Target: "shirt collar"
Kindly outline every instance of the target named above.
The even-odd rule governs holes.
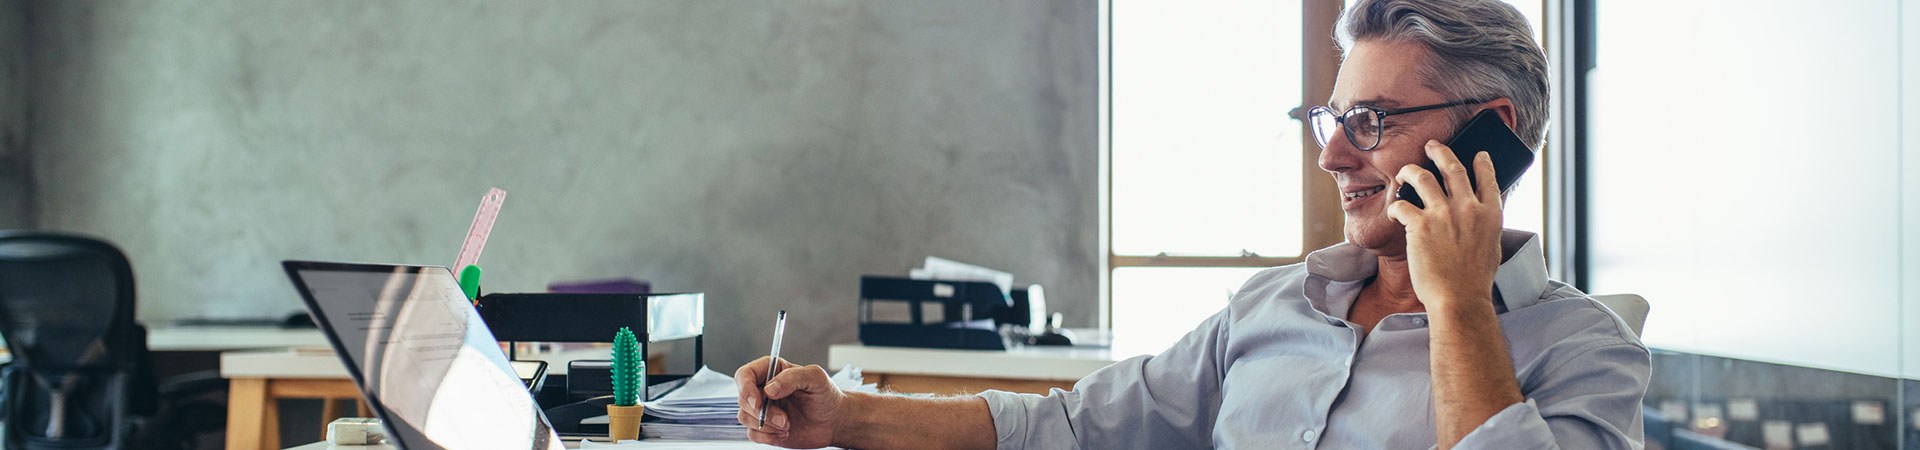
[[[1548,291],[1549,285],[1539,237],[1536,233],[1510,229],[1502,231],[1501,242],[1504,260],[1496,271],[1495,284],[1508,310],[1516,310],[1537,304]],[[1327,308],[1324,289],[1328,282],[1358,282],[1377,274],[1377,258],[1365,249],[1343,242],[1311,253],[1305,258],[1310,280],[1318,280],[1310,285],[1318,289],[1309,289],[1308,298],[1324,311],[1346,308]]]

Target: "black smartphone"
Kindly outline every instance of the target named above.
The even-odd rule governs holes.
[[[1468,168],[1470,186],[1477,186],[1477,176],[1472,169],[1475,155],[1483,151],[1488,152],[1493,162],[1497,184],[1502,193],[1508,191],[1530,166],[1534,158],[1532,150],[1505,124],[1497,113],[1490,109],[1478,113],[1447,143],[1461,164]],[[1406,200],[1417,207],[1424,208],[1424,204],[1411,184],[1402,184],[1396,194],[1396,198]],[[1442,181],[1441,186],[1445,189],[1444,177],[1439,171],[1435,162],[1430,159],[1421,165]]]

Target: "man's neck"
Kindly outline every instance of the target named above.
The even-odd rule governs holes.
[[[1382,302],[1389,309],[1402,312],[1413,312],[1425,310],[1417,297],[1412,285],[1408,263],[1405,257],[1378,257],[1377,272],[1375,277],[1368,287],[1376,291],[1375,300]]]

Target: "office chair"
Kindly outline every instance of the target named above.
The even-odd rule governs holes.
[[[134,283],[129,262],[117,248],[103,241],[73,235],[27,231],[0,231],[0,332],[13,358],[0,374],[4,396],[0,398],[0,412],[5,418],[4,444],[6,449],[135,449],[141,423],[156,412],[158,391],[145,345],[145,329],[134,321]]]
[[[1610,295],[1596,295],[1592,298],[1607,307],[1627,325],[1636,336],[1641,335],[1650,307],[1649,303],[1641,296],[1634,294],[1612,294]]]

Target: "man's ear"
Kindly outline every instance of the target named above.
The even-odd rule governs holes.
[[[1490,109],[1495,111],[1499,115],[1506,126],[1510,129],[1516,129],[1516,121],[1514,113],[1514,106],[1510,99],[1502,97],[1482,104],[1481,109]]]

